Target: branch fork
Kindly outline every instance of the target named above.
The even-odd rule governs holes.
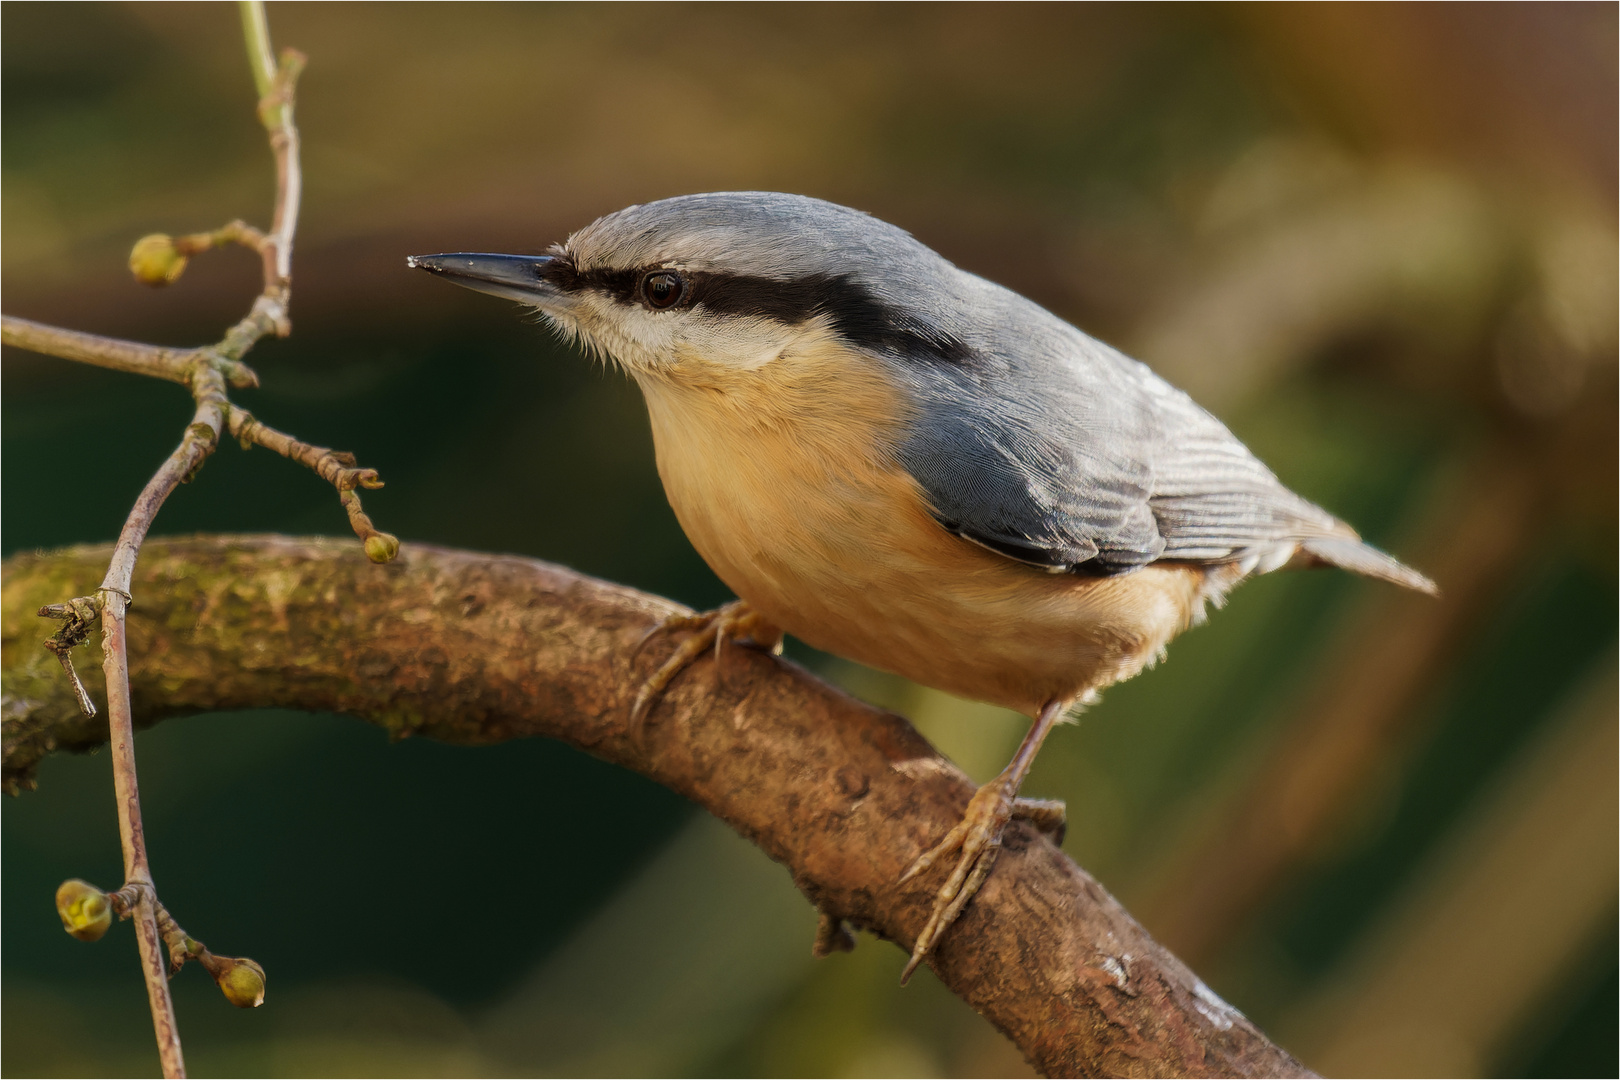
[[[87,929],[82,922],[91,908],[134,920],[164,1076],[184,1076],[184,1064],[158,942],[166,946],[173,971],[192,959],[209,969],[233,1003],[250,1007],[263,1000],[264,971],[251,960],[217,956],[183,931],[158,899],[147,857],[136,776],[125,620],[136,561],[155,516],[174,488],[195,478],[228,429],[243,446],[263,445],[303,464],[333,485],[355,532],[372,562],[384,563],[398,555],[398,539],[378,530],[362,509],[356,489],[383,486],[375,469],[359,468],[353,455],[310,445],[264,425],[229,400],[228,387],[254,388],[260,380],[242,359],[262,338],[290,334],[291,258],[301,196],[299,137],[293,114],[297,80],[307,61],[302,53],[288,49],[274,61],[262,0],[241,3],[245,42],[258,93],[257,116],[267,132],[278,178],[271,228],[266,232],[238,219],[213,230],[174,237],[160,232],[141,238],[132,248],[128,264],[137,281],[159,288],[177,281],[193,256],[226,245],[244,246],[261,256],[263,285],[246,315],[213,344],[187,349],[166,348],[72,331],[11,317],[0,318],[0,342],[54,356],[185,384],[195,401],[195,412],[178,445],[141,492],[127,518],[97,594],[41,606],[38,614],[62,623],[44,646],[59,660],[83,715],[94,718],[97,709],[74,667],[71,654],[99,624],[102,631],[115,788],[125,864],[125,886],[108,895],[82,882],[66,882],[57,895],[65,928],[87,941],[100,937],[105,927]]]
[[[909,951],[933,909],[933,888],[895,884],[908,863],[959,820],[975,786],[898,716],[863,704],[759,649],[727,652],[725,678],[687,677],[668,686],[651,739],[638,738],[630,717],[638,681],[626,678],[626,662],[641,647],[643,662],[662,663],[679,645],[665,634],[642,645],[648,630],[687,612],[673,603],[530,559],[409,545],[392,573],[378,574],[355,557],[350,543],[325,538],[215,537],[159,538],[143,554],[138,582],[146,612],[131,628],[134,690],[146,720],[251,707],[339,713],[369,721],[391,733],[477,746],[532,737],[554,738],[641,774],[704,807],[783,865],[823,918],[816,940],[823,952],[848,944],[841,922],[861,927]],[[1018,1044],[1038,1070],[1053,1076],[1303,1076],[1311,1073],[1220,1000],[1030,821],[1014,821],[986,886],[963,913],[963,932],[947,936],[927,961],[943,983]],[[31,649],[6,650],[5,778],[25,780],[44,754],[99,745],[97,725],[82,723],[49,657]],[[14,556],[5,563],[4,635],[16,639],[29,613],[68,581],[93,582],[108,559],[106,546]],[[226,584],[235,591],[229,618],[196,620],[196,604]]]
[[[624,723],[630,703],[614,697],[622,681],[612,664],[631,650],[651,614],[671,614],[665,603],[569,578],[554,568],[412,548],[402,574],[352,578],[344,595],[395,587],[405,611],[434,610],[433,595],[474,595],[511,608],[503,620],[459,620],[438,629],[444,636],[481,634],[488,626],[529,625],[534,629],[434,651],[447,665],[473,658],[478,674],[460,681],[475,709],[451,721],[457,736],[487,741],[525,733],[553,735],[636,769],[706,805],[788,865],[822,914],[816,952],[849,948],[848,920],[900,941],[916,938],[921,909],[892,885],[900,869],[883,861],[904,848],[917,822],[955,820],[971,787],[902,722],[851,702],[767,658],[751,654],[748,694],[720,704],[677,688],[671,698],[691,736],[679,754],[645,754]],[[8,317],[0,321],[0,342],[59,357],[168,380],[188,387],[197,409],[179,444],[135,500],[95,593],[45,605],[38,612],[62,624],[45,646],[60,662],[84,716],[96,709],[72,665],[71,652],[100,625],[125,884],[109,895],[82,881],[65,882],[56,896],[65,929],[82,940],[97,940],[116,916],[134,923],[164,1076],[186,1075],[167,979],[191,960],[205,966],[232,1002],[246,1008],[263,1002],[265,971],[250,959],[219,956],[185,932],[157,896],[146,848],[136,773],[127,618],[136,562],[155,516],[176,485],[192,480],[228,430],[243,446],[262,445],[304,465],[333,486],[370,560],[382,563],[399,555],[398,539],[375,528],[357,493],[383,486],[376,470],[359,467],[353,455],[306,443],[269,427],[229,400],[228,388],[256,388],[259,378],[242,359],[262,338],[290,334],[291,256],[302,190],[294,90],[306,59],[291,49],[274,58],[261,1],[241,4],[246,42],[278,179],[272,225],[266,233],[238,220],[202,234],[144,237],[131,253],[131,270],[149,285],[171,284],[195,255],[229,244],[253,248],[263,263],[263,287],[246,315],[213,344],[182,350],[101,337]],[[983,930],[972,948],[945,948],[930,959],[944,980],[1017,1040],[1047,1071],[1174,1072],[1193,1075],[1301,1073],[1303,1068],[1214,998],[1096,885],[1038,834],[1028,834],[1010,852],[971,915]],[[389,680],[387,703],[365,701],[342,657],[324,647],[300,671],[337,663],[341,670],[325,680],[279,680],[278,692],[331,685],[335,697],[322,707],[374,715],[395,728],[400,698],[415,693],[411,679]],[[1039,951],[1013,918],[992,924],[988,912],[1020,896],[1041,897],[1067,935],[1041,935]],[[418,670],[425,650],[399,636],[415,631],[414,620],[380,618],[368,649],[394,648],[398,671]],[[540,622],[583,600],[599,610],[563,634]],[[318,546],[294,554],[299,575],[322,569]],[[1109,974],[1122,941],[1138,959],[1124,976]],[[569,642],[586,647],[560,665],[536,667]],[[232,681],[223,671],[201,682],[213,693]],[[143,678],[161,669],[162,659],[143,654]],[[484,658],[515,647],[521,652],[492,665]],[[838,828],[836,844],[818,833],[829,821]],[[737,723],[746,705],[758,722]],[[579,727],[555,726],[572,712]],[[273,703],[258,687],[253,704]],[[795,827],[774,828],[774,814]]]

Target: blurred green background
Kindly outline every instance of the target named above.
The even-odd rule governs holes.
[[[406,253],[449,250],[539,251],[605,211],[686,191],[763,188],[803,192],[864,208],[1141,357],[1214,410],[1290,484],[1437,578],[1439,603],[1337,573],[1277,574],[1242,588],[1223,611],[1047,745],[1025,792],[1069,800],[1068,850],[1217,990],[1324,1074],[1612,1076],[1616,1073],[1616,5],[269,5],[274,40],[310,55],[299,98],[307,188],[295,260],[294,335],[253,352],[264,386],[240,399],[271,425],[357,454],[389,481],[366,502],[379,525],[411,540],[534,555],[705,608],[728,596],[687,544],[660,492],[639,395],[507,305],[404,271]],[[1027,1075],[1017,1051],[928,975],[900,990],[901,952],[868,938],[854,954],[810,960],[814,916],[781,869],[676,795],[561,746],[536,742],[472,749],[403,742],[341,717],[262,712],[168,721],[138,738],[150,847],[165,902],[211,947],[259,959],[270,973],[267,1005],[239,1014],[194,970],[174,982],[189,1066],[199,1075]],[[5,312],[160,344],[211,342],[257,291],[257,262],[242,251],[205,256],[164,292],[133,285],[123,262],[136,237],[265,218],[273,185],[231,5],[0,5]],[[60,933],[50,896],[67,876],[116,884],[120,867],[108,760],[102,755],[46,761],[38,790],[4,804],[2,1071],[7,1075],[155,1075],[156,1059],[129,930],[90,948]],[[7,350],[3,370],[3,549],[108,540],[190,414],[176,387]],[[280,458],[227,446],[164,510],[155,531],[347,532],[329,488]],[[790,655],[907,716],[979,780],[995,774],[1025,722],[790,646]]]

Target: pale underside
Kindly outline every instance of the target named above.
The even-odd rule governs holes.
[[[879,370],[820,335],[806,335],[764,368],[737,372],[687,356],[658,373],[636,372],[648,402],[661,478],[680,523],[700,554],[735,593],[782,629],[820,649],[960,695],[1034,714],[1050,700],[1071,701],[1141,670],[1236,576],[1224,567],[1162,561],[1123,575],[1053,574],[1016,562],[946,531],[932,516],[921,488],[893,459],[902,406]]]

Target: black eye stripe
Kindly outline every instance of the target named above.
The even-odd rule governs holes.
[[[955,365],[970,364],[978,358],[971,348],[953,336],[919,325],[883,302],[849,275],[809,275],[787,280],[712,273],[689,274],[689,303],[723,315],[765,317],[796,326],[821,315],[829,319],[835,331],[854,345],[878,352]]]
[[[973,349],[951,335],[919,325],[879,299],[849,275],[807,275],[789,280],[703,271],[673,271],[664,266],[578,271],[569,260],[560,259],[544,273],[553,285],[571,291],[587,287],[622,303],[642,303],[641,288],[649,276],[663,272],[678,273],[686,285],[680,299],[664,310],[700,308],[717,315],[767,318],[795,326],[820,316],[827,316],[836,332],[858,347],[911,359],[968,367],[979,359]]]

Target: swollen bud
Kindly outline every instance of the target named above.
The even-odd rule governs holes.
[[[189,258],[178,250],[171,236],[157,232],[141,238],[133,247],[129,260],[129,266],[136,280],[149,286],[160,287],[173,282],[182,274]]]
[[[210,956],[206,965],[229,1002],[239,1008],[255,1008],[264,1002],[266,976],[263,968],[252,959]]]
[[[368,536],[364,542],[364,549],[367,556],[372,562],[380,564],[388,563],[397,556],[399,549],[399,540],[391,534],[378,532]]]
[[[65,930],[79,940],[89,942],[99,940],[111,926],[113,914],[108,895],[90,884],[77,878],[63,883],[56,892],[56,906]]]

